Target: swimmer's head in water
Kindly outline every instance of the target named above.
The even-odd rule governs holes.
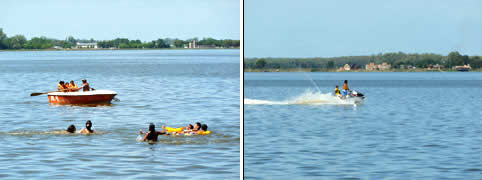
[[[201,127],[201,123],[200,122],[196,122],[194,126],[194,130],[199,130]]]
[[[69,126],[66,131],[70,133],[75,133],[76,129],[76,128],[73,124]]]
[[[193,129],[193,125],[192,124],[188,124],[187,129],[188,130],[192,130]]]
[[[92,122],[89,120],[87,120],[86,124],[86,128],[90,130],[92,126]]]
[[[203,131],[207,131],[208,127],[206,124],[203,124],[201,127],[201,128]]]
[[[154,132],[155,130],[155,125],[152,123],[150,123],[149,127],[149,131]]]

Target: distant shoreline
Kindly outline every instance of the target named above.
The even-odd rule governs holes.
[[[381,53],[374,55],[351,56],[329,57],[297,58],[245,58],[243,64],[244,72],[444,72],[469,71],[482,72],[482,56],[470,56],[461,54],[454,50],[447,55],[443,55],[431,53],[405,53],[401,52],[389,53]]]
[[[311,68],[296,68],[278,69],[274,69],[270,68],[262,69],[244,68],[244,72],[460,72],[455,70],[449,69],[434,70],[418,69],[395,69],[383,71],[377,71],[379,70],[371,71],[367,71],[363,69],[352,70],[348,71],[338,71],[338,69],[331,69]],[[467,72],[482,72],[482,68],[480,69],[472,69]]]
[[[239,48],[120,48],[112,48],[114,49],[106,48],[96,48],[98,49],[91,48],[71,49],[58,49],[50,48],[48,49],[4,49],[0,50],[0,52],[8,52],[13,51],[11,52],[18,51],[90,51],[109,50],[212,50],[233,49],[241,49]]]

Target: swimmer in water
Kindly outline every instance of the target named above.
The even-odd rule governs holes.
[[[183,133],[188,133],[192,131],[193,129],[193,125],[192,124],[188,124],[184,130],[183,129]]]
[[[73,125],[68,126],[67,130],[60,133],[63,134],[71,134],[76,132],[76,128],[75,125],[71,124]]]
[[[162,125],[162,131],[156,131],[155,126],[153,123],[150,123],[149,128],[149,133],[148,131],[142,141],[147,141],[145,140],[152,141],[156,141],[158,140],[158,136],[162,134],[166,134],[165,127],[165,125]],[[142,130],[139,130],[140,134],[142,134]]]
[[[86,128],[82,129],[79,133],[84,134],[89,134],[94,133],[94,130],[90,129],[92,128],[92,123],[89,119],[86,123]]]
[[[207,131],[208,127],[206,124],[202,124],[201,129],[202,130],[197,131],[196,134],[201,134]]]
[[[192,132],[196,132],[200,130],[201,128],[201,123],[200,122],[196,122],[193,129],[192,128]]]

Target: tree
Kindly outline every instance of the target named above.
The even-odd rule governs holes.
[[[130,48],[129,44],[125,43],[120,43],[119,48]]]
[[[74,45],[70,42],[65,42],[65,40],[62,44],[62,47],[65,48],[72,48],[73,46]]]
[[[463,63],[463,65],[465,65],[469,64],[469,60],[470,61],[468,56],[467,55],[463,55],[461,58],[461,60]]]
[[[183,45],[187,44],[182,40],[176,39],[174,42],[174,46],[178,48],[181,48],[185,46]]]
[[[262,59],[258,59],[255,64],[256,64],[256,68],[264,68],[267,63],[263,58]]]
[[[76,45],[77,41],[73,36],[69,36],[66,40],[66,41],[72,43],[70,44]]]
[[[25,48],[28,49],[42,49],[51,48],[56,45],[50,40],[45,37],[35,37],[33,38],[25,44]]]
[[[144,43],[141,45],[145,48],[154,48],[154,43],[152,42],[147,42],[149,43]]]
[[[153,42],[155,46],[155,48],[169,48],[169,44],[167,44],[165,40],[161,39],[157,39],[159,40],[153,41]]]
[[[5,49],[8,47],[6,46],[4,41],[5,41],[7,37],[5,33],[3,33],[3,29],[1,27],[0,30],[0,49]]]
[[[463,64],[463,60],[464,62],[462,55],[458,54],[460,53],[456,51],[454,52],[450,52],[448,55],[448,61],[447,66],[450,67]]]
[[[472,68],[477,69],[482,68],[482,57],[476,56],[470,58],[470,62],[469,63]]]
[[[335,61],[328,61],[327,66],[327,68],[331,69],[335,67],[334,62]]]
[[[26,38],[22,35],[15,35],[15,36],[8,38],[4,41],[6,42],[5,45],[6,45],[8,49],[19,49],[23,48],[25,43],[27,42]]]

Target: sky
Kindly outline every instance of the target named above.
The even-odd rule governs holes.
[[[217,39],[240,39],[240,0],[175,0],[101,0],[47,0],[43,1],[27,0],[2,0],[0,4],[1,13],[0,18],[0,27],[9,37],[19,34],[23,35],[28,39],[34,37],[45,36],[49,38],[64,39],[70,35],[77,39],[85,39],[108,40],[118,38],[140,39],[142,41],[148,41],[160,38],[177,38],[181,39],[211,37]]]
[[[363,55],[369,55],[390,52],[421,53],[433,53],[445,55],[452,51],[458,51],[463,54],[472,55],[482,55],[482,0],[370,0],[365,1],[355,0],[293,0],[289,1],[267,0],[244,0],[244,57],[329,57]]]

